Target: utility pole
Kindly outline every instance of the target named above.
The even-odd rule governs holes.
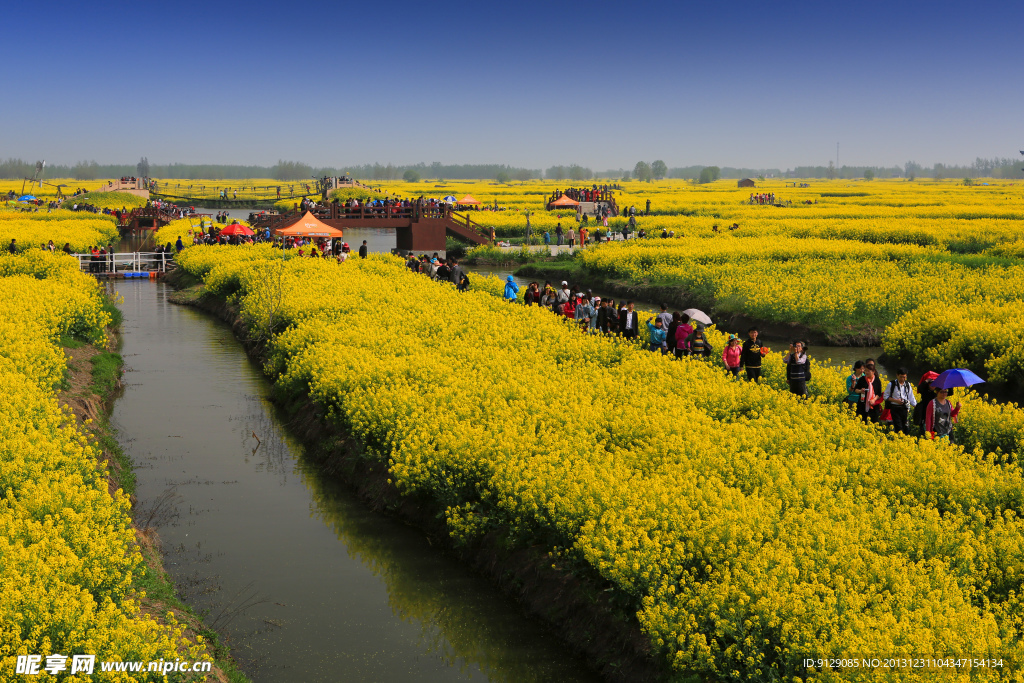
[[[839,143],[837,140],[837,144],[836,165],[836,172],[838,178],[839,168],[840,168],[839,163]]]

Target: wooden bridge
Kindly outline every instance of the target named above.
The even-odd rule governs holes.
[[[173,220],[177,220],[180,216],[179,211],[174,211],[151,205],[133,209],[126,214],[121,214],[118,225],[121,230],[157,230]],[[186,216],[208,216],[211,214],[186,214]]]
[[[585,188],[581,191],[577,190],[572,192],[571,198],[577,205],[561,206],[555,203],[567,194],[559,190],[554,191],[546,203],[545,208],[549,211],[561,209],[576,209],[578,204],[579,212],[592,216],[598,216],[603,203],[609,210],[611,216],[619,216],[619,209],[614,197],[614,191],[605,189],[589,190]]]
[[[477,244],[490,244],[491,240],[490,233],[468,215],[455,212],[447,205],[433,205],[414,203],[410,207],[393,206],[349,208],[335,203],[311,211],[317,218],[329,226],[344,230],[348,228],[386,228],[396,230],[397,248],[403,251],[426,252],[444,251],[446,247],[446,236],[450,235]],[[285,214],[271,215],[257,218],[253,228],[276,230],[292,224],[299,220],[302,214],[293,212]]]

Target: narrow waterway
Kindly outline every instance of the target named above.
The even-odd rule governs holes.
[[[313,683],[318,681],[427,682],[435,681],[582,682],[596,680],[582,661],[569,655],[551,631],[522,613],[489,583],[428,542],[421,533],[393,519],[368,511],[346,487],[322,476],[305,460],[302,448],[282,429],[268,400],[269,383],[247,357],[227,326],[198,311],[168,303],[169,288],[159,282],[124,280],[111,285],[124,297],[124,395],[116,401],[112,418],[122,446],[137,468],[138,521],[150,519],[161,535],[167,569],[189,604],[208,612],[207,623],[229,637],[232,650],[245,672],[257,683]]]

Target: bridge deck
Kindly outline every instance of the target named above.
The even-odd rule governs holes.
[[[444,251],[448,234],[476,244],[487,244],[491,242],[490,235],[467,215],[457,213],[446,207],[362,207],[351,209],[331,203],[328,208],[312,212],[320,221],[343,231],[347,228],[384,228],[397,230],[397,248],[404,251]],[[254,227],[275,230],[291,225],[301,218],[301,213],[289,213],[263,217],[255,222]]]

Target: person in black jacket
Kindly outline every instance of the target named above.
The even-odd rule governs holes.
[[[807,396],[806,384],[810,377],[810,360],[806,353],[803,342],[798,340],[793,342],[790,346],[789,352],[782,361],[786,364],[787,378],[791,392],[800,396]]]
[[[638,336],[638,329],[639,325],[638,314],[634,309],[634,303],[631,301],[627,303],[627,307],[619,312],[619,327],[621,335],[627,339],[636,339]]]
[[[367,241],[363,240],[362,244],[359,249],[359,257],[365,259],[367,256],[368,250]]]
[[[758,383],[761,374],[762,360],[762,345],[758,338],[758,329],[752,326],[748,331],[748,335],[749,339],[744,342],[741,351],[741,363],[745,368],[747,380],[752,380]]]
[[[608,334],[609,330],[609,317],[614,314],[614,311],[609,309],[608,302],[597,298],[596,301],[599,307],[596,316],[596,327],[603,334]]]

